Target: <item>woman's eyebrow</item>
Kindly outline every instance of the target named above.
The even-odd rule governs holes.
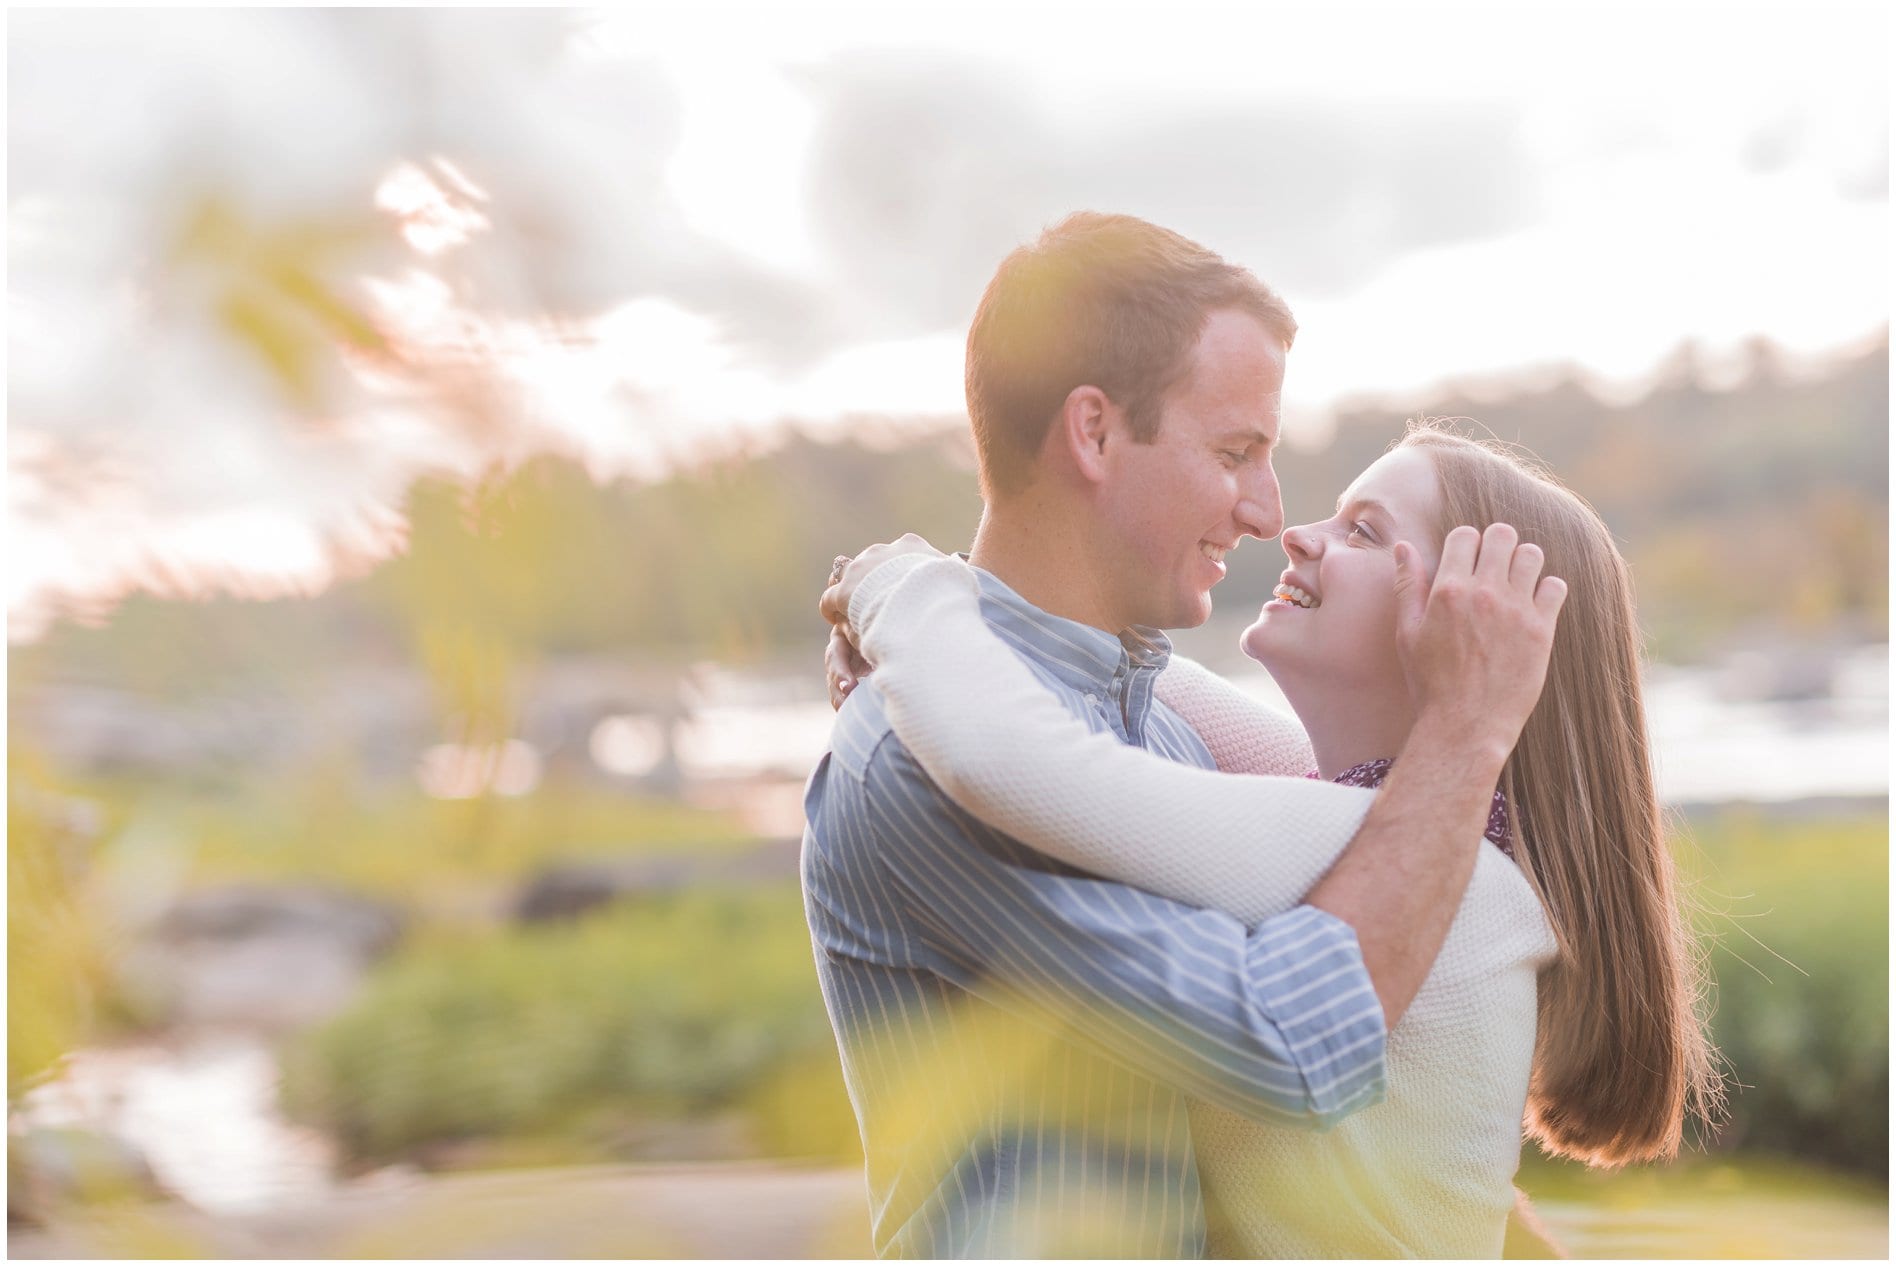
[[[1354,509],[1359,512],[1375,514],[1387,523],[1393,523],[1395,517],[1386,505],[1372,498],[1362,498],[1352,499],[1346,502],[1339,497],[1337,509],[1339,515],[1348,510]]]

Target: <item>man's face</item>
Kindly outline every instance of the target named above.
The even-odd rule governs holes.
[[[1274,538],[1283,526],[1281,498],[1272,460],[1280,429],[1286,346],[1255,318],[1237,309],[1213,312],[1194,347],[1190,372],[1166,394],[1154,443],[1136,444],[1121,423],[1108,441],[1112,465],[1102,491],[1102,529],[1109,601],[1118,625],[1142,624],[1163,628],[1197,627],[1210,617],[1210,590],[1226,575],[1223,555],[1245,537]]]

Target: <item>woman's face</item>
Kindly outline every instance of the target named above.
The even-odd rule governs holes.
[[[1441,554],[1437,524],[1442,498],[1434,465],[1423,450],[1411,447],[1393,450],[1368,467],[1341,496],[1336,515],[1325,521],[1286,528],[1281,539],[1289,562],[1275,595],[1241,639],[1244,650],[1270,670],[1293,700],[1311,691],[1359,706],[1388,694],[1392,706],[1407,708],[1407,688],[1396,653],[1395,542],[1407,541],[1417,550],[1426,578],[1432,578]]]

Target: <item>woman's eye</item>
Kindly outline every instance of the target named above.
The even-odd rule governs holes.
[[[1351,524],[1348,535],[1352,538],[1359,538],[1374,543],[1375,535],[1363,521],[1356,521]]]

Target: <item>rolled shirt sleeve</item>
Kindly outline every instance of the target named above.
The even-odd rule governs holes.
[[[1254,1119],[1320,1130],[1383,1097],[1384,1019],[1352,928],[1330,914],[1303,905],[1248,928],[1228,914],[1183,904],[1113,882],[998,857],[971,842],[970,819],[937,788],[892,734],[865,764],[857,829],[873,837],[863,841],[957,984],[1004,1007],[1037,1010],[1071,1027],[1108,1055],[1208,1102]]]

